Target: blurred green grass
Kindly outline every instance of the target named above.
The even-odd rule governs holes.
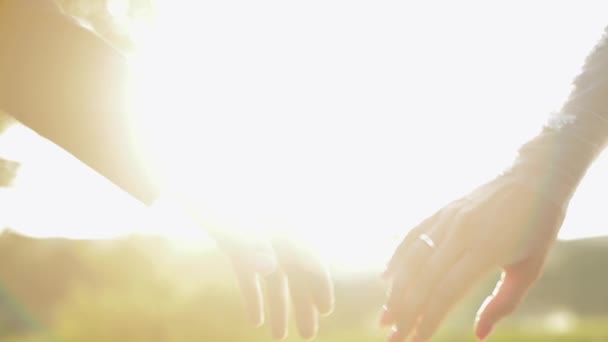
[[[228,342],[249,341],[254,342],[271,341],[269,327],[255,328],[248,324],[243,311],[240,293],[236,285],[230,264],[223,254],[216,250],[184,253],[164,239],[141,237],[104,241],[79,241],[56,239],[32,239],[6,232],[0,235],[0,340],[12,342],[108,342],[182,342],[199,341]],[[520,309],[510,318],[498,326],[490,341],[608,341],[608,308],[605,291],[608,280],[602,260],[608,260],[606,243],[566,243],[557,247],[543,276]],[[364,275],[341,274],[338,270],[335,274],[336,288],[336,310],[331,316],[322,318],[319,342],[343,342],[385,341],[389,330],[378,328],[379,312],[385,298],[386,284],[374,274]],[[498,274],[492,274],[453,312],[434,341],[474,341],[472,324],[477,307],[491,290]],[[287,342],[302,342],[293,326]]]
[[[570,332],[562,334],[550,334],[538,332],[527,332],[512,330],[507,327],[498,329],[487,341],[493,342],[593,342],[608,341],[608,320],[601,322],[583,323],[580,327]],[[213,341],[221,342],[238,341],[249,341],[254,342],[273,341],[264,334],[254,333],[250,331],[225,339],[221,336],[207,336],[203,339],[196,335],[183,332],[169,340],[167,335],[163,336],[151,334],[144,336],[121,335],[117,341]],[[336,332],[322,335],[315,341],[322,342],[383,342],[387,340],[387,332],[377,332],[359,331],[355,328],[350,331]],[[105,341],[108,336],[94,335],[95,331],[90,333],[85,339],[77,339],[53,338],[43,335],[14,336],[2,340],[9,342],[38,342],[61,341]],[[436,336],[432,341],[443,342],[478,342],[472,333],[452,333],[445,331],[440,335]],[[305,341],[297,336],[292,336],[285,342],[300,342]]]

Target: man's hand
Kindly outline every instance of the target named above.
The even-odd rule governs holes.
[[[402,342],[412,335],[414,341],[425,341],[431,338],[453,306],[488,272],[499,267],[505,271],[496,288],[481,307],[476,322],[476,333],[481,340],[489,334],[496,322],[513,311],[521,301],[541,272],[548,252],[554,242],[565,215],[565,205],[561,206],[506,176],[501,176],[461,199],[451,203],[426,220],[408,234],[394,254],[385,275],[392,279],[392,288],[382,320],[384,324],[394,324],[394,332],[390,339],[391,342]]]
[[[218,244],[231,260],[246,303],[247,310],[252,323],[259,326],[265,322],[264,307],[267,309],[273,337],[277,339],[284,339],[287,335],[289,308],[289,296],[293,305],[297,327],[301,336],[306,339],[312,339],[317,335],[319,315],[329,314],[333,309],[334,301],[333,284],[328,271],[318,258],[291,241],[283,240],[276,240],[271,243],[267,241],[255,241],[232,236],[224,236],[217,238]],[[266,284],[263,292],[262,283]]]

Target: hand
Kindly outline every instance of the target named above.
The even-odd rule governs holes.
[[[306,339],[312,339],[317,335],[319,315],[327,315],[333,310],[334,302],[333,283],[326,267],[311,250],[305,248],[305,243],[284,238],[261,239],[259,234],[248,234],[246,230],[235,228],[240,227],[241,221],[235,220],[230,211],[225,215],[205,201],[182,191],[174,190],[166,193],[155,203],[156,211],[160,213],[164,210],[180,212],[185,217],[189,217],[196,226],[205,227],[207,234],[215,240],[219,248],[230,258],[240,287],[243,294],[249,317],[253,324],[259,326],[265,322],[264,307],[268,313],[273,337],[280,340],[287,336],[289,301],[291,296],[297,327],[301,336]],[[261,282],[265,283],[263,295]],[[276,225],[276,221],[269,224]]]
[[[218,244],[229,256],[233,264],[235,272],[245,300],[248,313],[253,324],[260,327],[264,322],[264,300],[260,280],[265,282],[266,304],[273,337],[277,339],[284,339],[287,335],[289,307],[289,295],[293,304],[296,322],[300,335],[306,339],[312,339],[317,335],[319,314],[329,314],[334,308],[333,284],[329,273],[322,263],[312,254],[291,241],[283,240],[277,240],[272,243],[265,241],[255,241],[247,239],[224,236],[218,239]]]
[[[488,336],[496,322],[513,311],[540,274],[548,252],[554,242],[565,215],[566,205],[559,205],[529,188],[507,177],[502,176],[482,186],[469,195],[446,206],[411,231],[396,250],[389,264],[385,275],[392,280],[392,288],[381,323],[395,325],[390,342],[402,342],[412,335],[414,341],[426,341],[432,337],[451,308],[488,272],[501,266],[503,274],[494,291],[481,306],[476,319],[476,334],[482,340]]]

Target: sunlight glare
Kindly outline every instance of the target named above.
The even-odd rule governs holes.
[[[147,160],[165,186],[165,201],[176,193],[198,212],[198,224],[267,234],[290,230],[318,247],[343,266],[357,268],[381,266],[393,247],[408,230],[439,207],[494,176],[512,161],[518,147],[540,129],[548,114],[562,103],[584,58],[602,32],[608,7],[602,0],[565,3],[516,1],[501,4],[470,1],[442,3],[442,8],[427,3],[321,2],[259,4],[247,1],[235,6],[227,2],[157,1],[157,18],[140,18],[130,26],[139,48],[130,57],[134,77],[133,122]],[[575,199],[561,236],[569,238],[596,235],[608,219],[601,211],[582,216],[582,209],[592,211],[599,191],[587,179]],[[157,209],[164,212],[164,222],[176,221],[183,231],[168,224],[142,230],[197,240],[196,228],[172,209]],[[17,188],[26,186],[36,172],[46,172],[42,160],[26,167]],[[590,172],[594,180],[608,167],[603,157]],[[30,153],[27,144],[19,144],[15,157]],[[126,10],[118,0],[112,10],[121,17]],[[34,210],[50,205],[42,200]],[[63,234],[76,233],[70,227]]]
[[[548,114],[561,104],[584,57],[600,34],[603,22],[589,9],[555,5],[552,18],[541,15],[545,9],[540,3],[521,12],[523,2],[497,8],[478,6],[486,16],[464,16],[469,3],[447,5],[452,10],[439,13],[431,6],[385,8],[376,4],[325,4],[320,12],[315,5],[284,5],[271,11],[263,6],[245,5],[239,10],[228,5],[162,2],[156,27],[140,38],[146,43],[133,60],[139,74],[140,99],[153,136],[162,138],[162,157],[167,181],[199,203],[202,212],[242,229],[265,230],[264,221],[280,221],[323,248],[353,263],[369,262],[369,254],[358,252],[372,244],[380,259],[405,231],[443,204],[495,175],[513,159],[517,146],[537,132]],[[575,33],[571,28],[560,28],[561,21],[576,12],[589,18]],[[517,17],[518,25],[512,25],[512,17]],[[453,40],[445,35],[448,26]],[[543,27],[536,25],[542,16]]]

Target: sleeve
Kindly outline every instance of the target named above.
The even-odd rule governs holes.
[[[561,109],[551,115],[546,125],[534,139],[523,145],[513,166],[507,174],[537,189],[540,193],[561,204],[567,204],[592,163],[603,150],[608,142],[608,29],[586,59],[581,72],[574,80],[573,89]]]
[[[12,1],[0,0],[5,2],[0,9],[0,45],[2,49],[0,64],[0,92],[0,106],[19,121],[50,141],[58,145],[103,176],[145,204],[153,203],[159,194],[159,185],[142,159],[142,153],[129,116],[129,71],[126,57],[94,33],[82,27],[69,17],[60,12],[37,6],[33,1]]]

